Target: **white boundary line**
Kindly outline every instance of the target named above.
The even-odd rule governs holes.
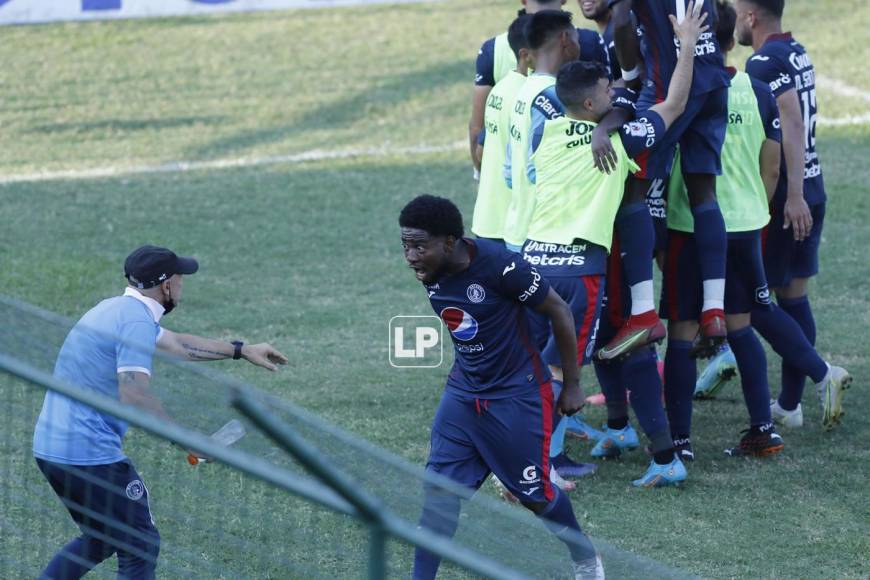
[[[818,76],[817,88],[821,87],[825,90],[829,90],[834,93],[841,96],[859,99],[864,101],[870,103],[870,92],[865,91],[857,87],[852,86],[838,79],[825,76]]]
[[[0,176],[0,185],[30,182],[65,180],[95,179],[149,174],[168,173],[215,169],[243,168],[284,164],[294,164],[326,160],[361,158],[380,158],[400,156],[416,156],[457,151],[468,147],[467,142],[460,141],[444,145],[421,145],[395,148],[385,147],[345,150],[326,150],[316,149],[293,154],[276,156],[229,158],[204,161],[179,161],[156,165],[132,166],[112,166],[80,170],[65,170],[40,172]]]
[[[823,126],[834,127],[851,126],[870,125],[870,113],[866,113],[847,117],[839,117],[835,118],[821,117],[817,119],[817,123]]]
[[[301,163],[335,159],[368,158],[381,158],[397,156],[415,156],[456,151],[468,147],[464,141],[441,145],[426,145],[392,148],[384,146],[380,147],[345,150],[328,150],[316,149],[293,154],[275,156],[228,158],[205,161],[179,161],[156,165],[130,166],[110,166],[87,169],[50,171],[7,175],[0,175],[0,185],[20,183],[65,180],[95,179],[149,174],[168,173],[215,169],[240,168]],[[870,93],[834,78],[822,76],[818,80],[825,88],[840,96],[860,99],[870,103]],[[820,126],[837,127],[870,125],[870,112],[846,117],[820,117],[817,121]]]

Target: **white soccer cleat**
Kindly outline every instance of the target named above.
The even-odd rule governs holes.
[[[803,416],[800,402],[796,409],[789,411],[782,408],[776,399],[772,399],[770,403],[770,410],[773,421],[787,428],[799,428],[803,426]]]
[[[600,555],[596,555],[595,558],[579,562],[573,562],[573,569],[575,580],[605,580],[605,575],[602,561]]]
[[[554,468],[550,468],[550,479],[551,483],[557,486],[561,489],[566,492],[570,492],[576,488],[576,484],[572,481],[566,480],[560,476]]]
[[[825,430],[831,430],[839,423],[843,415],[843,399],[845,392],[851,385],[853,379],[846,369],[836,366],[831,366],[824,380],[816,385],[817,393],[823,414],[822,425]]]

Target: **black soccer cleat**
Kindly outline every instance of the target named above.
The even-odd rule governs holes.
[[[742,437],[738,446],[725,450],[725,454],[733,457],[740,456],[745,456],[764,457],[776,454],[784,449],[784,442],[780,435],[775,432],[773,424],[769,423],[768,425],[756,426],[744,431],[745,435]]]

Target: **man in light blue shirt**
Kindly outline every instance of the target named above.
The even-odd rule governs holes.
[[[128,426],[125,422],[49,390],[34,431],[33,448],[36,463],[83,533],[60,549],[40,576],[57,579],[79,578],[113,554],[118,556],[120,578],[154,578],[160,539],[150,511],[147,488],[121,447]],[[268,344],[246,345],[238,340],[231,343],[161,329],[160,318],[174,309],[182,298],[183,276],[196,273],[199,264],[192,258],[180,257],[166,248],[145,245],[132,252],[125,262],[125,275],[129,284],[123,295],[103,300],[78,321],[66,338],[56,361],[54,376],[64,382],[95,391],[171,421],[161,402],[149,390],[155,347],[183,359],[197,361],[244,358],[251,363],[274,371],[288,359]]]

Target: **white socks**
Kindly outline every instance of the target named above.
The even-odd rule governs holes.
[[[724,310],[724,303],[725,279],[710,279],[703,281],[703,294],[704,298],[703,302],[702,311],[714,309]]]
[[[635,284],[630,287],[631,295],[631,316],[638,315],[655,309],[654,298],[654,289],[652,279]]]

